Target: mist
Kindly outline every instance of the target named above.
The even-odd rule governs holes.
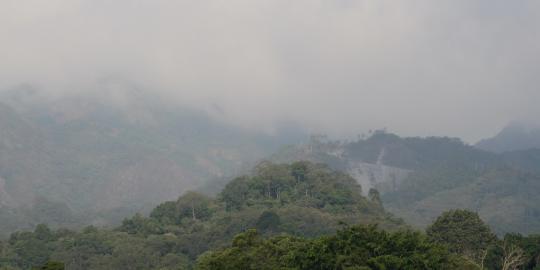
[[[362,1],[340,0],[258,1],[240,0],[178,1],[156,0],[149,1],[55,0],[4,0],[0,4],[0,89],[11,90],[22,84],[31,85],[53,97],[69,95],[92,94],[115,98],[107,93],[117,88],[138,88],[179,105],[203,109],[223,120],[249,128],[271,132],[279,123],[293,122],[309,131],[345,137],[382,127],[403,135],[444,135],[460,137],[470,143],[494,134],[511,121],[536,122],[540,113],[539,68],[540,58],[540,4],[536,1]]]

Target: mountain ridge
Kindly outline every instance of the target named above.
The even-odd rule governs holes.
[[[15,229],[30,228],[42,220],[32,220],[26,212],[36,205],[35,198],[44,198],[48,201],[67,205],[77,217],[81,225],[94,223],[89,217],[93,216],[96,224],[118,224],[121,218],[137,211],[148,212],[152,206],[164,200],[175,198],[184,191],[202,186],[205,182],[235,174],[244,168],[252,165],[254,161],[276,150],[279,144],[294,141],[289,136],[271,135],[247,130],[215,120],[204,112],[174,105],[155,98],[149,98],[141,92],[126,90],[114,101],[96,96],[91,98],[75,96],[40,100],[40,92],[29,88],[27,92],[3,93],[0,105],[0,173],[2,198],[0,202],[0,215],[3,220],[18,220],[18,224],[0,225],[0,232],[8,232]],[[62,225],[61,218],[57,221],[49,219],[49,223]],[[69,227],[74,224],[64,224]]]
[[[534,150],[517,151],[500,154],[482,150],[453,138],[437,137],[420,137],[404,138],[378,130],[369,137],[350,142],[339,142],[314,138],[311,142],[286,148],[270,157],[274,162],[302,159],[329,164],[333,168],[349,172],[363,186],[375,188],[380,192],[383,203],[388,210],[408,223],[420,227],[424,227],[443,211],[455,208],[464,208],[476,211],[500,234],[507,232],[532,233],[539,233],[540,223],[539,207],[540,197],[530,193],[531,190],[539,190],[538,182],[540,162],[540,151]],[[493,196],[501,198],[493,201]]]
[[[498,153],[535,149],[540,149],[540,127],[533,126],[517,122],[513,122],[502,129],[498,134],[493,137],[481,140],[475,144],[475,147],[485,150]]]

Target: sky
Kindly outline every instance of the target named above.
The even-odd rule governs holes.
[[[403,0],[155,0],[0,0],[0,89],[10,89],[21,84],[29,84],[56,96],[83,93],[99,93],[100,82],[112,77],[184,106],[214,110],[218,118],[253,129],[268,130],[283,122],[294,122],[312,132],[344,137],[383,127],[402,135],[442,135],[460,137],[469,143],[492,135],[512,120],[538,124],[540,93],[540,1],[465,0]]]

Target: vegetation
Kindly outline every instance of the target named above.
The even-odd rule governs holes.
[[[531,149],[540,149],[540,129],[537,127],[527,127],[526,125],[515,122],[510,124],[504,128],[494,137],[479,141],[475,146],[481,149],[499,153]]]
[[[36,267],[35,269],[38,270],[63,270],[65,269],[65,265],[63,263],[59,262],[50,261],[44,264],[44,265],[40,267]]]
[[[490,229],[479,217],[477,213],[465,210],[452,210],[442,214],[434,223],[427,228],[427,235],[433,242],[446,245],[450,251],[461,255],[482,268],[489,249],[494,245],[497,239]]]
[[[413,269],[417,270],[426,269],[454,269],[464,264],[457,257],[453,257],[444,247],[429,242],[425,236],[417,232],[403,231],[392,233],[379,230],[374,226],[354,226],[337,231],[337,235],[319,237],[314,239],[307,239],[288,236],[277,236],[267,239],[262,238],[255,230],[250,230],[235,237],[231,247],[217,251],[205,253],[198,259],[196,269],[201,270],[226,269],[299,269],[311,270],[318,269],[367,269]]]
[[[181,222],[194,221],[199,222],[198,231],[194,230],[189,233],[178,233],[184,226],[164,226],[171,230],[175,229],[176,233],[160,233],[144,235],[153,229],[151,218],[135,217],[130,221],[146,224],[129,233],[120,228],[115,231],[87,227],[79,233],[66,230],[51,231],[46,225],[40,225],[32,232],[13,233],[8,242],[1,245],[0,269],[7,270],[34,268],[56,270],[65,269],[196,269],[201,270],[254,269],[312,269],[331,270],[360,269],[364,270],[403,269],[511,270],[534,270],[540,268],[540,236],[530,235],[508,234],[499,240],[478,217],[476,213],[465,210],[453,210],[442,214],[429,228],[426,234],[405,229],[390,231],[380,229],[375,225],[363,225],[345,226],[333,233],[309,237],[278,233],[282,220],[274,211],[266,210],[252,228],[246,229],[232,238],[232,245],[202,246],[201,231],[205,230],[204,222],[193,219],[193,215],[184,217]]]
[[[479,218],[478,214],[467,210],[452,210],[444,213],[431,225],[427,228],[427,235],[432,242],[443,245],[451,252],[458,255],[476,269],[503,270],[517,269],[524,270],[540,269],[540,236],[536,235],[524,236],[517,234],[506,234],[502,239],[498,239],[487,225]]]
[[[172,199],[189,189],[196,189],[205,181],[227,176],[254,165],[255,161],[276,150],[281,144],[294,141],[297,136],[270,136],[258,134],[211,119],[205,112],[179,108],[136,91],[112,94],[124,97],[121,107],[96,97],[68,97],[52,100],[46,100],[33,96],[32,92],[18,91],[11,93],[3,91],[0,96],[0,236],[5,236],[16,230],[31,229],[40,223],[47,223],[53,228],[65,227],[74,229],[82,228],[85,224],[118,225],[124,217],[132,215],[137,211],[148,212],[157,204],[168,198]]]
[[[338,142],[325,140],[320,137],[315,138],[307,144],[290,147],[274,155],[271,160],[280,161],[308,160],[327,163],[333,168],[348,172],[361,182],[366,192],[370,187],[378,190],[385,209],[402,218],[408,223],[419,228],[425,228],[442,212],[452,209],[469,209],[477,212],[493,229],[496,234],[500,236],[512,232],[527,234],[540,233],[540,184],[540,150],[536,149],[510,152],[500,154],[484,151],[463,143],[459,139],[442,137],[404,138],[381,131],[377,131],[368,136],[352,142]]]
[[[540,224],[536,190],[540,190],[540,178],[535,170],[535,158],[527,158],[516,152],[498,155],[480,151],[449,138],[405,139],[389,134],[379,133],[352,144],[317,142],[315,148],[306,148],[302,155],[320,151],[316,157],[329,161],[334,169],[322,164],[303,161],[281,164],[263,162],[256,166],[250,174],[232,179],[215,198],[195,192],[186,192],[177,200],[160,203],[146,216],[138,214],[126,219],[117,228],[109,229],[89,226],[79,231],[52,229],[43,224],[37,225],[32,232],[19,230],[0,243],[0,270],[36,269],[201,269],[342,269],[355,270],[393,269],[540,270],[540,236],[533,234],[505,233],[513,230],[531,232]],[[361,169],[383,168],[390,169],[399,166],[408,172],[407,178],[397,181],[392,189],[376,189],[377,183],[363,191],[356,179],[334,168],[348,169],[351,164],[360,164],[375,162]],[[43,198],[37,198],[40,203],[27,212],[44,221],[50,216],[65,223],[78,222],[76,217],[70,215],[71,208]],[[424,221],[443,212],[427,228],[425,233],[410,230],[403,221],[388,213],[385,209],[399,210],[408,220],[420,217]],[[17,216],[3,207],[0,214]],[[452,207],[477,210],[446,210]],[[536,151],[527,151],[527,155],[535,155]]]
[[[53,231],[44,225],[37,226],[33,232],[18,232],[12,234],[3,249],[0,264],[23,269],[42,265],[49,261],[65,262],[66,269],[189,269],[200,254],[226,246],[236,234],[255,228],[265,237],[287,234],[296,237],[317,237],[334,233],[346,224],[380,224],[381,228],[396,230],[404,227],[402,221],[385,212],[376,196],[376,192],[372,191],[373,201],[361,195],[361,187],[350,176],[330,169],[323,165],[306,162],[279,165],[266,162],[257,166],[252,175],[234,178],[215,199],[193,192],[186,193],[177,200],[160,204],[146,217],[138,214],[123,221],[121,226],[113,230],[101,229],[90,226],[79,232],[62,229]]]

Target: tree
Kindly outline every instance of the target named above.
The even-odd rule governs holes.
[[[365,270],[402,269],[413,269],[417,270],[428,269],[457,269],[457,263],[448,251],[441,246],[429,242],[425,236],[417,232],[406,231],[390,233],[378,229],[374,226],[354,226],[342,230],[331,236],[324,236],[314,239],[306,239],[288,236],[278,236],[263,240],[255,230],[250,230],[236,236],[231,247],[205,254],[199,258],[196,269],[201,270],[224,269],[296,269],[300,270],[323,269],[361,269]]]
[[[180,220],[184,218],[189,218],[193,220],[204,220],[208,219],[211,215],[211,199],[199,193],[193,192],[187,192],[176,201],[176,206]]]
[[[502,266],[501,270],[517,270],[521,266],[527,261],[527,258],[525,253],[523,249],[518,246],[514,244],[508,243],[505,242],[503,246],[503,251]]]
[[[272,232],[277,231],[281,222],[280,219],[279,215],[272,211],[264,211],[258,219],[256,224],[256,228],[260,231],[264,232],[267,231]]]
[[[150,214],[150,217],[159,221],[160,223],[169,225],[170,224],[178,224],[180,221],[179,212],[178,214],[176,202],[172,201],[168,201],[170,202],[165,202],[159,205],[155,208],[154,208]]]
[[[295,179],[295,180],[299,182],[304,180],[306,176],[306,173],[308,168],[308,164],[305,162],[298,161],[300,162],[291,163],[291,173]]]
[[[504,238],[504,243],[511,244],[515,245],[519,247],[524,251],[527,261],[524,265],[524,269],[540,269],[540,235],[534,235],[524,236],[520,234],[516,234],[512,233],[513,234],[506,234]]]
[[[47,241],[51,239],[52,237],[52,233],[48,226],[45,224],[38,224],[35,229],[34,232],[35,237],[40,240]]]
[[[382,201],[380,197],[379,191],[377,189],[371,188],[370,187],[368,194],[369,199],[376,204],[380,206],[382,206]]]
[[[389,214],[361,195],[358,183],[346,174],[335,171],[324,165],[305,162],[294,165],[267,163],[258,167],[254,174],[233,180],[215,200],[197,193],[188,192],[176,201],[162,203],[154,209],[148,217],[137,214],[123,221],[122,225],[113,230],[89,226],[80,231],[52,230],[44,225],[37,226],[34,231],[13,233],[10,238],[0,250],[0,268],[29,269],[34,266],[40,266],[50,260],[65,262],[66,269],[93,269],[97,270],[120,269],[191,269],[192,263],[204,252],[214,249],[199,260],[209,262],[209,269],[314,269],[332,269],[331,265],[340,265],[341,269],[358,269],[380,265],[388,268],[411,264],[407,262],[409,254],[417,254],[416,262],[429,262],[433,257],[429,247],[433,245],[421,237],[416,240],[415,235],[408,238],[392,240],[384,232],[364,233],[373,236],[350,243],[340,238],[327,239],[330,235],[343,228],[342,224],[371,223],[377,222],[386,228],[399,228],[404,224],[391,218]],[[381,254],[374,254],[357,264],[352,263],[356,255],[347,251],[360,248],[381,250]],[[401,246],[404,252],[393,253],[391,247],[407,242],[413,249]],[[227,251],[215,250],[228,244],[233,237],[242,232]],[[264,237],[249,229],[256,228]],[[309,190],[308,196],[304,196],[304,188]],[[264,236],[281,235],[268,239]],[[316,267],[320,263],[327,268]],[[297,172],[298,180],[293,176]]]
[[[490,229],[480,218],[477,213],[471,211],[458,209],[445,212],[437,218],[435,222],[427,228],[426,232],[430,239],[436,243],[447,245],[450,251],[464,256],[479,266],[482,267],[489,248],[496,243],[497,239]]]
[[[13,252],[13,265],[26,269],[36,266],[42,265],[48,261],[51,255],[51,251],[47,244],[47,242],[43,240],[37,238],[35,234],[30,232],[16,232],[11,235],[9,241],[10,247]]]
[[[487,265],[487,269],[501,269],[505,270],[522,269],[540,269],[539,265],[540,261],[540,235],[521,236],[520,234],[510,233],[504,236],[503,240],[498,243],[496,247],[492,248],[488,257],[486,265]]]
[[[250,178],[246,176],[242,177],[237,177],[227,184],[223,190],[220,194],[220,198],[225,204],[225,206],[228,211],[235,210],[239,210],[243,207],[246,202],[248,198],[249,192],[250,192],[249,185]]]
[[[52,261],[48,261],[48,262],[43,265],[43,266],[38,268],[34,268],[34,269],[39,270],[64,270],[65,268],[64,263],[60,262]]]
[[[163,229],[159,223],[152,219],[147,218],[142,216],[141,214],[137,213],[130,219],[124,219],[121,226],[117,229],[130,234],[141,234],[145,235],[152,234],[159,234],[163,233]]]

